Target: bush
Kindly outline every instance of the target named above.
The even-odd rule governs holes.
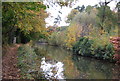
[[[81,37],[79,41],[73,46],[73,52],[74,52],[80,55],[87,56],[92,56],[92,42],[93,44],[92,40],[87,39],[89,38]]]
[[[103,59],[106,59],[113,60],[114,50],[113,49],[113,45],[111,43],[107,45],[103,47],[104,46],[99,46],[94,50],[95,56],[95,57]]]
[[[73,52],[79,55],[85,56],[96,57],[94,58],[104,59],[112,61],[113,59],[114,52],[113,45],[110,43],[109,43],[105,45],[100,45],[94,46],[95,41],[93,40],[87,39],[89,38],[81,37],[79,41],[73,46]]]

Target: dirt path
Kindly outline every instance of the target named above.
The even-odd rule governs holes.
[[[3,77],[1,78],[6,79],[19,79],[20,77],[20,71],[17,67],[17,50],[20,45],[15,45],[11,47],[10,47],[7,49],[5,54],[2,59],[3,59],[2,62],[2,73]]]

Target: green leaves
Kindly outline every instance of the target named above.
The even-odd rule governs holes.
[[[117,27],[117,22],[116,24],[117,20],[117,13],[116,13],[109,9],[111,8],[108,6],[102,6],[97,8],[98,12],[97,15],[98,19],[97,24],[98,22],[98,27],[100,27],[108,33],[110,33],[110,31],[114,28],[115,28],[116,25]]]
[[[27,5],[26,8],[27,10],[31,10],[40,11],[41,7],[42,9],[46,9],[46,6],[45,5],[41,5],[41,3],[36,3],[38,4],[29,2],[30,5]]]
[[[92,45],[92,41],[87,38],[83,37],[81,37],[79,41],[75,44],[73,48],[73,52],[74,52],[81,55],[85,56],[89,56],[92,55],[92,49],[91,51],[92,46],[90,45]]]
[[[42,32],[45,31],[46,31],[45,24],[45,20],[43,19],[47,17],[47,13],[43,10],[46,9],[46,6],[41,3],[43,2],[18,2],[20,3],[16,2],[4,2],[2,6],[3,12],[2,11],[3,17],[3,23],[2,21],[3,27],[3,35],[5,35],[3,39],[6,42],[8,42],[10,38],[12,41],[15,35],[16,37],[15,32],[19,32],[20,35],[21,33],[25,35],[23,36],[34,39],[36,39],[32,37],[35,37],[30,35],[33,33],[35,34],[33,35],[37,35],[39,36],[35,38],[42,37],[38,35],[44,35],[48,32],[44,33]],[[12,34],[11,36],[8,36],[9,33],[9,35]],[[19,31],[16,30],[19,29]],[[21,36],[20,38],[22,39]],[[14,32],[11,32],[12,31]]]
[[[23,72],[24,74],[23,78],[31,79],[32,77],[33,76],[29,77],[28,78],[28,74],[31,75],[27,72],[31,69],[34,69],[32,70],[36,69],[35,66],[37,66],[36,63],[37,65],[36,60],[37,62],[37,57],[36,53],[35,53],[33,48],[30,46],[25,45],[20,47],[19,46],[18,53],[18,66],[20,69],[22,74]]]
[[[106,59],[112,61],[113,59],[114,52],[113,45],[111,43],[104,46],[100,45],[101,46],[93,46],[94,42],[94,40],[91,40],[87,38],[83,37],[81,37],[79,41],[75,44],[73,48],[73,52],[79,55],[93,57],[101,59]]]

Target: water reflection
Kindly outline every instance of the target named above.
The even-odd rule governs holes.
[[[75,55],[73,55],[74,64],[75,64],[77,68],[80,72],[81,73],[79,77],[79,78],[86,79],[119,79],[120,77],[120,71],[119,73],[120,66],[116,65],[112,63],[102,61],[94,59],[82,57],[79,57]]]
[[[71,56],[73,54],[69,51],[66,51],[65,49],[58,47],[46,45],[36,45],[36,47],[37,47],[39,51],[38,52],[40,53],[37,53],[41,55],[42,53],[43,59],[45,56],[46,60],[47,61],[54,60],[58,62],[62,62],[64,64],[63,68],[64,68],[63,74],[64,73],[65,78],[70,79],[76,79],[77,76],[79,76],[79,72],[74,64]]]
[[[63,65],[65,65],[61,62],[58,62],[54,60],[48,60],[44,57],[42,58],[41,67],[40,68],[46,79],[65,79],[64,75],[63,74],[63,70],[64,72]]]
[[[65,50],[65,49],[58,47],[51,46],[47,45],[36,45],[36,47],[37,47],[39,51],[38,50],[38,54],[42,55],[42,59],[40,69],[45,77],[49,79],[49,78],[64,79],[64,78],[71,79],[119,79],[120,77],[120,66],[118,66],[112,63],[100,61],[100,60],[93,59],[84,57],[82,57],[74,55],[70,52]]]

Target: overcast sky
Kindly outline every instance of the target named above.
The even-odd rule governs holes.
[[[105,1],[103,0],[78,0],[78,2],[74,3],[73,4],[72,8],[68,7],[63,7],[61,8],[57,3],[53,5],[51,4],[50,6],[49,3],[50,5],[50,2],[44,1],[44,4],[48,5],[49,5],[49,7],[49,8],[46,9],[46,11],[50,14],[48,18],[45,19],[47,24],[46,26],[53,26],[54,25],[54,21],[56,17],[57,19],[58,15],[62,18],[61,19],[60,23],[56,24],[59,26],[65,26],[69,24],[65,23],[65,21],[67,18],[67,16],[73,8],[76,8],[74,7],[85,5],[85,6],[90,5],[94,6],[94,5],[99,3],[101,1]],[[116,5],[116,2],[115,1],[119,2],[118,1],[120,0],[113,0],[112,2],[107,5],[110,6],[111,9],[114,10]],[[60,13],[59,12],[59,11],[63,13],[62,14]]]

